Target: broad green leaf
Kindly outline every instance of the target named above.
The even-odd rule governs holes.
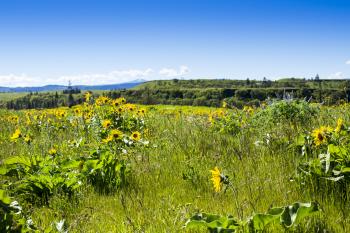
[[[84,173],[89,173],[93,172],[96,168],[99,161],[100,160],[87,160],[84,164],[82,171]]]
[[[8,197],[5,191],[6,190],[1,190],[0,188],[0,201],[7,205],[9,205],[11,202],[11,200],[9,196]]]
[[[341,169],[341,173],[349,173],[350,171],[350,167],[342,167]]]
[[[335,158],[345,158],[347,154],[347,150],[342,146],[337,146],[333,144],[329,144],[328,147],[328,153],[329,153]]]
[[[303,146],[305,144],[306,140],[305,139],[305,135],[302,134],[298,136],[295,141],[295,145],[298,146]]]
[[[2,164],[7,165],[19,164],[27,166],[31,166],[31,162],[29,158],[22,156],[14,156],[7,158],[4,162],[4,163]]]
[[[219,215],[203,213],[199,213],[190,218],[190,219],[186,224],[186,228],[192,228],[205,227],[211,232],[220,232],[225,233],[234,232],[236,228],[240,227],[240,224],[230,216],[224,217]]]
[[[314,202],[306,203],[301,203],[297,202],[289,206],[286,206],[281,216],[281,224],[287,227],[290,227],[301,219],[310,215],[318,211],[319,207],[318,203]]]
[[[9,171],[10,170],[3,166],[1,167],[0,168],[0,175],[6,175]]]
[[[271,208],[266,214],[258,213],[259,214],[254,214],[249,221],[249,226],[255,230],[262,230],[269,224],[279,219],[284,210],[284,208]]]
[[[79,166],[81,162],[82,161],[72,160],[67,160],[60,164],[61,169],[77,169]]]
[[[331,154],[336,154],[340,152],[340,151],[339,147],[334,145],[335,144],[329,144],[328,147],[328,152]]]

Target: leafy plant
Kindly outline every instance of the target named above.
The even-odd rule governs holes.
[[[350,180],[350,137],[349,130],[339,119],[337,125],[334,129],[330,127],[322,127],[313,131],[309,138],[313,138],[313,140],[304,140],[303,153],[305,160],[298,166],[298,177],[299,181],[302,185],[306,185],[312,183],[315,189],[323,189],[325,183],[334,183],[335,186],[327,187],[331,189],[336,188],[340,191],[346,191],[346,185]]]
[[[127,185],[127,177],[129,170],[127,166],[126,161],[114,154],[107,150],[95,150],[87,160],[83,162],[82,173],[86,176],[88,180],[99,192],[103,192],[107,193]]]
[[[241,223],[237,221],[230,215],[226,217],[226,216],[217,215],[213,214],[205,213],[197,213],[188,220],[186,224],[186,228],[193,228],[204,227],[208,229],[210,233],[220,233],[218,232],[226,233],[235,232],[235,230],[242,226],[242,223]]]
[[[303,218],[307,217],[319,210],[319,206],[317,202],[303,203],[297,202],[293,204],[288,206],[273,208],[269,209],[266,213],[260,213],[254,214],[245,221],[239,221],[234,219],[231,215],[227,216],[223,216],[219,215],[204,213],[198,213],[193,216],[188,220],[186,224],[186,228],[193,228],[204,227],[208,229],[212,233],[228,233],[235,232],[238,230],[242,230],[246,232],[251,232],[262,231],[270,224],[278,222],[284,227],[289,228],[296,224]]]
[[[5,160],[0,171],[1,175],[9,177],[12,181],[8,183],[8,189],[12,190],[13,193],[21,194],[27,199],[31,199],[38,198],[45,203],[48,203],[48,198],[56,192],[62,192],[69,195],[73,194],[81,184],[80,178],[77,172],[79,162],[72,160],[68,160],[54,159],[50,156],[43,158],[36,156],[31,157],[17,156],[13,156]]]
[[[309,123],[311,118],[315,117],[319,111],[319,108],[305,101],[295,100],[282,100],[280,101],[275,101],[271,103],[264,109],[258,113],[254,117],[254,122],[258,125],[264,126],[268,126],[271,124],[275,125],[277,124],[282,125],[286,125],[295,129],[296,127],[307,126]]]
[[[282,226],[287,228],[291,227],[303,218],[311,215],[319,210],[319,206],[317,202],[304,203],[296,202],[291,205],[282,207],[273,208],[269,209],[266,213],[260,214],[254,214],[248,221],[249,229],[253,232],[259,230],[263,230],[268,225],[274,222],[279,222]]]
[[[10,233],[20,232],[24,233],[25,232],[31,232],[35,231],[35,228],[31,219],[30,218],[26,218],[22,212],[22,208],[17,201],[11,201],[10,197],[6,195],[5,191],[0,189],[0,232],[12,232]]]

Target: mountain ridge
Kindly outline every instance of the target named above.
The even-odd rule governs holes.
[[[89,85],[73,85],[72,88],[78,88],[82,90],[112,90],[125,89],[132,88],[140,84],[147,82],[146,80],[141,79],[137,79],[129,82],[114,84]],[[34,92],[53,91],[60,91],[64,90],[68,88],[69,87],[65,85],[61,85],[49,84],[50,85],[39,86],[17,87],[8,87],[0,86],[0,92]]]

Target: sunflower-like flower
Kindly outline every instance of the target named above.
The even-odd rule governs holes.
[[[329,134],[332,130],[332,128],[328,126],[321,126],[320,128],[313,130],[312,135],[314,139],[314,142],[316,146],[320,146],[320,145],[325,143]]]
[[[253,108],[250,106],[244,106],[243,111],[247,113],[247,114],[251,114],[254,113],[254,108]]]
[[[74,112],[77,116],[81,116],[82,112],[80,108],[76,108],[75,107]]]
[[[102,122],[102,126],[106,129],[110,127],[112,123],[111,122],[110,120],[105,120]]]
[[[101,96],[97,98],[95,102],[95,103],[97,106],[101,106],[107,104],[111,102],[111,99],[105,96]]]
[[[122,104],[126,103],[126,99],[124,97],[120,97],[122,98],[119,98],[119,100]]]
[[[125,106],[124,106],[126,110],[131,111],[131,112],[135,110],[136,108],[137,107],[133,104],[125,104]]]
[[[89,91],[85,93],[84,97],[86,102],[89,102],[91,97],[91,91],[90,93]]]
[[[19,117],[16,115],[8,117],[8,121],[13,123],[16,124],[19,122]]]
[[[210,170],[210,171],[212,175],[211,181],[213,182],[213,187],[214,185],[215,192],[220,192],[222,188],[223,182],[223,177],[218,167],[216,167],[212,170]]]
[[[30,144],[32,140],[33,139],[29,136],[31,135],[27,135],[25,136],[24,137],[24,141],[28,144]]]
[[[344,126],[342,117],[341,119],[340,117],[337,121],[337,126],[336,124],[335,132],[339,133],[343,128]]]
[[[138,112],[139,115],[143,116],[146,112],[146,110],[144,109],[139,109]]]
[[[121,107],[118,107],[116,110],[117,113],[119,114],[123,112],[125,110]]]
[[[227,102],[225,101],[222,102],[222,107],[225,108],[227,108]]]
[[[109,135],[106,139],[103,140],[103,142],[107,143],[113,141],[122,139],[123,135],[123,132],[119,130],[115,129],[113,131],[112,129]]]
[[[64,118],[67,114],[65,110],[57,110],[55,113],[56,117],[60,119]]]
[[[139,141],[141,139],[141,135],[140,132],[136,131],[134,132],[132,132],[131,137],[131,139],[135,141]]]
[[[53,156],[57,154],[57,150],[55,148],[51,148],[49,151],[49,155]]]
[[[123,134],[120,130],[114,129],[113,131],[112,129],[110,136],[114,137],[112,138],[115,139],[121,139],[123,135]]]
[[[21,133],[20,129],[16,129],[13,135],[11,136],[11,140],[15,141],[19,138],[22,137],[22,133]]]
[[[208,117],[208,121],[209,123],[214,124],[214,119],[213,114],[210,114]]]
[[[120,106],[121,103],[119,99],[114,99],[116,100],[113,100],[111,104],[112,104],[112,106],[116,107]]]

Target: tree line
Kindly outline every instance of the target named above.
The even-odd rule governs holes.
[[[179,105],[208,106],[217,107],[221,106],[223,101],[227,102],[232,106],[241,107],[245,105],[259,105],[260,103],[269,99],[283,99],[287,98],[302,99],[306,99],[312,102],[319,102],[330,105],[350,101],[350,80],[319,80],[316,75],[315,79],[310,80],[302,79],[284,79],[276,81],[272,81],[265,79],[260,81],[252,80],[171,80],[152,81],[142,84],[136,88],[110,91],[105,92],[101,94],[114,98],[125,97],[128,102],[142,104],[162,104]],[[71,89],[71,91],[42,93],[30,93],[23,97],[11,100],[3,104],[3,107],[10,109],[53,108],[63,106],[71,107],[84,101],[83,94],[80,90]],[[99,96],[95,93],[95,97]]]

